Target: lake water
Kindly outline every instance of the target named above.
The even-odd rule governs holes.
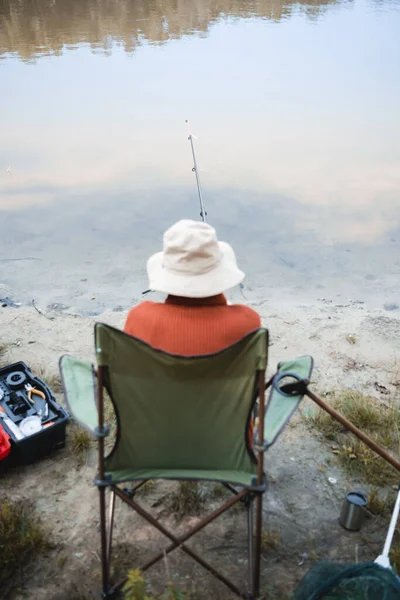
[[[362,299],[373,307],[400,300],[400,0],[283,1],[279,0],[51,0],[2,0],[0,11],[0,295],[26,304],[34,298],[41,307],[56,302],[78,311],[98,313],[106,308],[129,307],[147,286],[145,262],[149,254],[160,249],[162,231],[179,218],[199,218],[199,206],[185,119],[190,117],[209,222],[216,226],[220,237],[234,244],[240,264],[248,274],[244,291],[249,299],[257,296],[301,302],[321,297]]]

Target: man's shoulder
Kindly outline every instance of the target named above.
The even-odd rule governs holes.
[[[255,310],[248,306],[241,304],[234,304],[229,306],[229,308],[236,317],[240,316],[244,320],[250,324],[254,326],[254,328],[261,326],[261,319],[259,314]]]
[[[164,305],[161,303],[150,301],[144,301],[132,307],[128,313],[125,326],[125,330],[132,330],[133,325],[136,328],[139,322],[143,323],[146,319],[148,320],[158,314],[160,310]]]
[[[163,304],[147,300],[142,302],[141,302],[130,309],[129,314],[133,313],[137,315],[144,312],[157,310],[157,307],[162,306],[163,306]]]

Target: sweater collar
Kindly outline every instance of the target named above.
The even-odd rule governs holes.
[[[206,305],[210,306],[219,305],[227,305],[227,301],[224,294],[219,294],[214,296],[203,298],[190,298],[178,296],[168,295],[165,302],[166,304],[170,304],[186,306],[195,306],[199,305],[203,306]]]

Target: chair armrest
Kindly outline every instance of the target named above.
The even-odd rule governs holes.
[[[64,396],[69,411],[77,422],[94,436],[96,436],[96,429],[98,426],[98,414],[96,402],[97,394],[97,382],[96,373],[93,364],[88,361],[81,360],[68,355],[63,355],[60,359],[59,366]]]
[[[293,360],[280,362],[278,365],[278,370],[272,380],[271,391],[265,408],[264,431],[264,442],[260,448],[257,432],[257,427],[255,432],[254,445],[257,450],[265,450],[273,444],[283,430],[298,407],[303,397],[310,379],[313,367],[313,360],[311,356],[303,356]]]

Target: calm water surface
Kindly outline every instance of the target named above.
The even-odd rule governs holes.
[[[2,0],[0,10],[0,297],[10,296],[17,302],[61,303],[74,310],[98,312],[107,307],[128,307],[147,286],[144,267],[147,255],[159,249],[161,232],[179,218],[200,218],[185,119],[191,118],[209,220],[236,248],[240,263],[247,272],[247,295],[301,301],[320,297],[361,299],[374,306],[400,301],[400,0],[283,1],[279,0],[36,0]]]

